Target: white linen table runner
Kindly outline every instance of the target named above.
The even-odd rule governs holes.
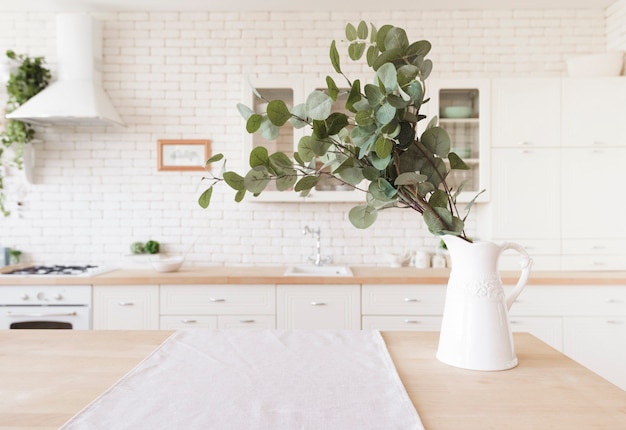
[[[63,430],[113,429],[117,430],[130,429],[306,430],[424,430],[423,425],[402,384],[379,331],[338,331],[224,330],[190,329],[177,331],[129,373],[65,424]]]

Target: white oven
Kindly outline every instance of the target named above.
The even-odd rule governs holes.
[[[91,285],[77,285],[65,286],[59,285],[31,286],[16,286],[0,286],[0,329],[65,329],[86,330],[91,328]]]

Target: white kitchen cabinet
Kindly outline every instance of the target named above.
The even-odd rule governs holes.
[[[529,332],[559,351],[563,350],[562,335],[562,316],[570,306],[568,299],[568,288],[559,286],[527,285],[515,301],[509,311],[509,319],[512,332]],[[504,286],[506,296],[510,294],[513,288],[512,284]]]
[[[157,285],[135,285],[131,286],[93,286],[93,328],[97,330],[128,330],[159,329],[159,293]]]
[[[194,327],[209,328],[275,328],[275,285],[160,285],[160,319],[161,329],[190,328]]]
[[[390,285],[373,284],[371,285],[362,285],[362,329],[414,331],[436,331],[440,330],[445,299],[446,285]]]
[[[626,391],[626,315],[619,316],[589,317],[564,317],[564,353],[578,362]]]
[[[623,163],[626,158],[626,147],[621,148],[568,148],[563,150],[562,155],[562,230],[563,239],[626,239],[626,232],[623,227],[623,222],[626,218],[626,205],[622,197],[623,186],[626,182],[626,171],[623,167]],[[626,124],[622,119],[622,127],[626,130]],[[623,249],[620,254],[624,256]]]
[[[491,147],[525,148],[541,148],[560,147],[561,141],[560,132],[561,82],[560,78],[501,78],[492,80],[491,94],[492,98],[491,115]],[[493,160],[494,165],[498,164],[498,160]]]
[[[428,121],[435,116],[439,116],[439,125],[447,131],[450,137],[452,151],[458,153],[471,170],[454,170],[448,179],[450,184],[455,188],[464,183],[463,191],[457,198],[457,202],[467,202],[473,199],[480,191],[487,190],[477,198],[478,202],[487,202],[490,196],[489,175],[490,146],[489,142],[490,132],[490,81],[486,79],[440,79],[430,78],[427,83],[427,90],[426,97],[431,99],[424,105],[422,113],[427,115]],[[457,117],[447,111],[451,107],[465,107],[470,109],[471,113],[465,117]]]
[[[277,285],[277,328],[282,329],[361,329],[360,285]]]
[[[626,390],[626,287],[622,286],[562,285],[549,286],[541,285],[530,285],[524,289],[511,308],[510,313],[511,326],[514,331],[527,331],[619,386]],[[511,287],[507,287],[505,291],[510,292]]]
[[[562,147],[586,147],[590,146],[599,147],[626,146],[626,127],[624,123],[624,113],[626,109],[626,77],[612,77],[610,78],[566,78],[562,80],[561,122],[562,126]]]
[[[561,196],[560,151],[555,148],[499,148],[493,148],[492,159],[492,176],[498,180],[492,181],[492,200],[489,205],[491,221],[487,228],[489,237],[495,241],[514,241],[525,247],[533,259],[535,269],[554,269],[559,267],[561,250]],[[519,268],[519,259],[517,254],[509,253],[501,257],[500,268],[509,270]]]

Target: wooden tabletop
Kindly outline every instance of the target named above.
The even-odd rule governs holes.
[[[421,332],[384,332],[383,336],[403,382],[427,430],[490,429],[626,429],[626,393],[528,334],[514,334],[519,366],[510,370],[498,372],[483,372],[463,370],[440,363],[435,357],[438,334]],[[34,430],[56,429],[129,371],[169,336],[172,331],[104,331],[0,330],[0,429]]]

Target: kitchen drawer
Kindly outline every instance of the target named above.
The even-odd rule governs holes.
[[[236,316],[226,315],[224,316],[218,316],[218,328],[222,329],[239,328],[276,329],[276,318],[272,315],[248,315],[242,316],[240,315]]]
[[[588,255],[564,255],[561,259],[561,266],[563,271],[607,271],[626,270],[626,264],[624,255],[606,255],[590,254]]]
[[[161,315],[275,315],[275,287],[271,285],[160,285],[160,305]]]
[[[178,315],[174,316],[160,316],[160,330],[172,330],[194,328],[201,328],[214,329],[218,327],[218,320],[217,316],[204,316],[206,315],[198,316],[186,316]]]
[[[530,333],[559,351],[563,351],[563,321],[561,317],[533,317],[511,316],[510,321],[511,330],[514,332],[525,332]]]
[[[275,317],[272,315],[230,315],[214,316],[198,315],[192,316],[190,315],[160,316],[160,329],[165,330],[169,330],[195,328],[222,329],[235,328],[258,328],[271,329],[275,328]]]
[[[596,239],[564,239],[562,242],[563,255],[618,255],[623,254],[626,247],[626,240]],[[621,268],[626,270],[626,264]]]
[[[362,285],[362,311],[363,315],[442,315],[445,299],[446,285],[440,285],[432,286],[426,285]]]
[[[524,289],[512,306],[510,312],[511,316],[587,316],[618,315],[626,315],[626,286],[565,286],[529,286]],[[511,290],[507,288],[507,292]]]
[[[363,330],[376,330],[399,331],[440,331],[441,325],[442,317],[434,316],[422,316],[418,317],[414,316],[397,316],[362,316],[362,326]]]
[[[361,329],[360,294],[360,285],[278,285],[277,290],[277,328],[283,329]]]

